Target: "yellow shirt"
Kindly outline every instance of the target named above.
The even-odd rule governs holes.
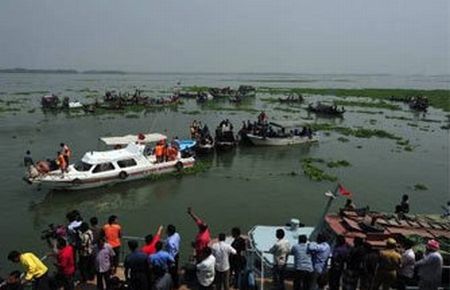
[[[42,276],[47,273],[48,269],[42,262],[39,258],[38,258],[32,253],[23,253],[20,257],[20,261],[26,270],[26,274],[25,279],[29,281],[33,279],[38,278]]]

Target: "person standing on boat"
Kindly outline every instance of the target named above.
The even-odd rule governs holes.
[[[28,150],[27,149],[26,154],[24,157],[24,166],[27,168],[34,164],[31,154],[30,150]]]
[[[209,244],[211,240],[211,236],[210,231],[208,225],[197,216],[193,211],[191,207],[190,206],[187,210],[188,215],[189,214],[196,224],[198,228],[198,232],[194,241],[193,245],[195,249],[195,255],[198,261],[201,257],[203,257],[202,252],[206,250],[205,249],[209,248]]]
[[[273,254],[273,271],[274,287],[279,290],[284,290],[285,288],[284,282],[286,269],[287,257],[291,250],[291,247],[288,240],[285,237],[285,233],[283,229],[276,229],[276,236],[277,240],[271,248],[269,252]]]
[[[441,283],[442,277],[443,258],[439,252],[440,246],[439,242],[435,240],[429,240],[426,246],[426,254],[422,259],[415,263],[415,267],[418,271],[419,281],[419,290],[437,290]]]
[[[61,151],[65,159],[67,164],[69,164],[70,156],[71,158],[72,153],[71,149],[64,143],[60,143]]]
[[[308,250],[312,257],[313,266],[314,270],[313,277],[313,284],[315,288],[322,289],[327,283],[327,263],[331,253],[331,249],[324,234],[320,233],[317,237],[317,242],[313,242],[308,245]]]
[[[62,153],[61,152],[57,152],[57,160],[56,160],[58,165],[61,170],[62,176],[63,177],[65,172],[67,172],[68,165],[66,159]]]
[[[108,223],[104,225],[103,230],[107,242],[112,248],[115,254],[114,257],[112,265],[113,273],[114,273],[118,265],[121,245],[121,227],[118,223],[118,217],[114,215],[111,215],[108,219]]]
[[[38,258],[34,254],[30,252],[25,253],[21,253],[17,251],[11,251],[8,255],[8,260],[14,263],[19,263],[25,268],[26,274],[25,272],[24,282],[31,282],[33,290],[50,290],[49,280],[48,275],[48,269],[46,265]]]
[[[174,225],[170,224],[167,227],[167,235],[165,248],[168,253],[173,257],[174,261],[175,261],[173,266],[169,269],[169,271],[172,277],[173,283],[175,288],[178,288],[179,286],[178,267],[179,269],[179,256],[181,239],[180,235],[176,232],[176,229]]]
[[[225,242],[226,236],[224,233],[220,233],[218,237],[218,242],[214,243],[211,247],[213,255],[216,259],[215,265],[216,277],[216,290],[229,290],[230,274],[230,265],[229,261],[230,255],[234,255],[237,254],[236,250],[230,245]]]
[[[307,250],[307,235],[300,235],[298,238],[298,243],[293,246],[290,253],[294,256],[294,266],[295,270],[294,279],[294,283],[293,290],[310,290],[312,282],[313,266],[311,256]]]

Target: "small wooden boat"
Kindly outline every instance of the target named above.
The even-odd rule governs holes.
[[[302,127],[306,128],[307,125],[303,123],[289,123],[287,122],[281,123],[269,122],[269,128],[272,126],[278,128],[277,132],[270,130],[262,131],[264,132],[259,131],[259,134],[251,133],[246,133],[246,138],[248,138],[253,145],[260,146],[283,146],[301,144],[318,142],[319,140],[318,136],[310,131],[304,129],[304,132],[301,132],[298,128]]]
[[[302,103],[304,100],[303,96],[299,95],[300,96],[288,96],[284,98],[278,98],[278,101],[281,103]]]
[[[345,108],[341,106],[341,110],[336,107],[338,106],[326,105],[318,103],[315,107],[311,104],[308,105],[307,110],[314,113],[324,115],[339,117],[342,117],[345,112]]]

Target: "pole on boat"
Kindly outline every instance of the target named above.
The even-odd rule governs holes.
[[[325,222],[325,218],[334,200],[337,196],[337,193],[339,188],[339,184],[337,184],[336,187],[333,192],[329,191],[328,190],[325,194],[328,198],[328,200],[323,212],[316,226],[311,234],[309,238],[309,240],[314,241],[316,240],[317,236],[322,230],[324,228]]]

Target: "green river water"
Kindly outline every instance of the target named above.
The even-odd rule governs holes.
[[[405,107],[396,111],[381,109],[350,107],[343,120],[317,118],[304,110],[260,100],[271,96],[260,94],[237,107],[226,102],[213,105],[198,106],[194,100],[187,100],[176,109],[118,114],[88,115],[72,113],[44,114],[39,107],[39,100],[46,91],[60,93],[82,101],[91,95],[87,90],[97,90],[101,96],[106,89],[132,90],[138,86],[151,96],[167,96],[178,79],[185,86],[236,86],[240,84],[281,87],[287,86],[360,88],[371,87],[441,89],[448,89],[448,77],[430,77],[307,75],[185,74],[109,75],[0,74],[0,105],[4,107],[9,99],[19,103],[9,105],[20,110],[0,112],[0,184],[1,188],[0,217],[0,264],[7,268],[6,255],[11,249],[28,250],[44,253],[45,245],[40,240],[40,232],[47,224],[64,222],[64,216],[70,209],[79,209],[85,218],[95,215],[103,222],[110,214],[118,215],[125,234],[139,236],[154,232],[159,224],[175,224],[182,235],[184,255],[189,251],[189,244],[197,230],[185,211],[189,205],[210,225],[214,235],[238,225],[245,231],[257,224],[282,225],[294,216],[307,225],[315,225],[326,202],[324,192],[335,187],[335,182],[311,180],[303,174],[301,159],[308,157],[322,158],[326,160],[347,160],[352,166],[331,169],[319,164],[326,172],[335,175],[353,194],[355,203],[359,206],[369,205],[373,210],[392,211],[403,193],[409,193],[412,213],[440,213],[441,207],[449,198],[449,131],[439,128],[448,123],[447,113],[432,108],[424,118]],[[24,173],[22,163],[24,152],[30,149],[34,158],[54,157],[61,141],[69,144],[76,160],[87,151],[104,148],[97,139],[102,136],[133,134],[139,132],[160,132],[171,136],[188,137],[189,123],[195,119],[200,120],[212,129],[226,117],[239,129],[243,120],[255,120],[257,113],[248,109],[265,110],[272,120],[298,120],[312,118],[311,122],[336,124],[343,127],[381,129],[408,140],[413,150],[406,151],[392,139],[346,137],[348,142],[339,141],[340,134],[332,131],[327,134],[320,132],[320,144],[277,148],[238,147],[236,151],[209,157],[202,161],[212,164],[207,171],[194,175],[151,181],[145,180],[79,192],[53,192],[29,186],[21,180]],[[334,98],[330,96],[307,96],[307,103]],[[424,184],[428,190],[414,190],[414,184]],[[334,210],[343,204],[342,198],[334,206]]]

